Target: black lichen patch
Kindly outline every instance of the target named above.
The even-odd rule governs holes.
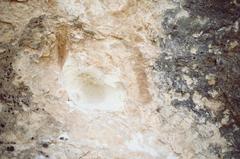
[[[221,158],[221,153],[222,151],[220,146],[216,144],[210,144],[208,148],[211,153],[216,154],[218,158]]]
[[[176,108],[183,107],[187,108],[187,109],[192,111],[193,112],[197,115],[197,118],[195,118],[199,121],[197,122],[205,123],[205,122],[210,120],[212,119],[210,111],[209,112],[206,108],[204,109],[197,109],[195,106],[194,101],[193,103],[192,98],[189,98],[189,99],[181,101],[177,100],[173,100],[172,102],[172,106],[173,104]]]
[[[172,89],[176,92],[184,94],[188,93],[191,97],[185,101],[172,100],[172,105],[178,108],[180,107],[185,108],[195,113],[201,121],[203,119],[208,121],[221,123],[224,111],[229,110],[230,114],[229,116],[230,120],[226,125],[222,125],[220,129],[221,134],[229,141],[230,147],[230,151],[220,156],[223,158],[240,158],[240,79],[240,32],[239,28],[240,18],[240,5],[239,1],[224,1],[202,0],[182,0],[175,2],[178,7],[174,9],[166,10],[162,26],[167,34],[166,38],[159,39],[160,46],[162,51],[161,57],[157,61],[154,69],[163,73],[166,80],[161,84],[170,90]],[[225,104],[218,112],[214,114],[206,107],[198,109],[192,99],[194,92],[198,92],[201,96],[219,101]],[[186,17],[181,17],[177,16],[180,12],[182,8],[190,15]],[[184,74],[194,81],[190,86],[183,77]],[[212,82],[205,78],[209,75],[214,76],[214,81]],[[210,93],[214,90],[218,93],[214,96]]]
[[[36,49],[37,50],[43,48],[45,44],[46,46],[47,41],[45,33],[46,29],[45,24],[44,26],[45,15],[41,15],[41,16],[34,18],[31,19],[25,29],[21,36],[20,40],[19,41],[19,46],[25,48],[23,47],[28,47],[32,49]]]
[[[60,129],[62,130],[61,124],[54,119],[50,114],[45,111],[43,103],[36,103],[32,101],[32,94],[30,88],[22,82],[20,77],[14,69],[14,63],[21,53],[22,53],[21,57],[24,57],[25,48],[29,53],[33,53],[30,50],[34,53],[39,53],[46,47],[48,47],[47,31],[45,23],[46,18],[44,15],[38,17],[32,18],[23,30],[19,38],[14,36],[11,42],[0,43],[0,158],[15,158],[20,159],[37,158],[40,156],[49,157],[49,155],[40,151],[44,148],[46,152],[52,150],[48,143],[43,144],[42,139],[51,139],[59,137]],[[20,68],[18,71],[21,72]]]
[[[240,10],[239,12],[240,6],[240,1],[236,0],[235,1],[227,0],[218,0],[220,1],[212,0],[186,0],[184,3],[183,7],[190,12],[190,14],[194,16],[209,17],[216,28],[217,27],[222,27],[228,25],[230,25],[240,18],[240,14]]]
[[[14,79],[16,74],[14,70],[13,69],[14,56],[15,54],[14,47],[10,45],[0,45],[0,46],[4,51],[0,53],[0,102],[3,107],[1,113],[3,113],[0,118],[6,114],[13,114],[11,113],[22,111],[22,106],[24,106],[29,107],[31,99],[31,92],[30,92],[28,87],[21,83],[18,85],[14,85],[13,82]],[[0,120],[1,126],[2,128],[6,126],[6,122],[2,120]]]
[[[18,85],[14,85],[13,83],[14,77],[15,79],[16,74],[13,68],[14,56],[16,55],[16,51],[17,49],[13,46],[9,44],[0,44],[0,48],[4,51],[0,53],[0,103],[1,107],[0,116],[0,140],[3,144],[7,146],[7,147],[4,146],[0,149],[2,156],[6,150],[7,151],[9,155],[9,152],[13,152],[15,149],[12,145],[8,145],[14,142],[7,139],[1,134],[5,133],[6,134],[11,131],[14,130],[14,126],[16,121],[16,115],[24,111],[22,107],[28,107],[30,106],[31,98],[31,93],[28,87],[21,83]]]

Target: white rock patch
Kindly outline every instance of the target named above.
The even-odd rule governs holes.
[[[116,111],[122,111],[124,103],[125,95],[124,89],[122,87],[116,74],[104,74],[100,69],[89,66],[89,67],[80,66],[81,62],[81,59],[76,57],[72,55],[67,60],[63,68],[62,77],[62,82],[67,91],[69,95],[70,100],[69,104],[75,108],[86,110],[93,110]]]

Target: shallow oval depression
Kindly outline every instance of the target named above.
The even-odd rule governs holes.
[[[72,108],[90,111],[94,110],[115,111],[123,111],[124,102],[126,94],[118,76],[116,73],[109,73],[105,74],[102,70],[93,66],[83,66],[81,56],[79,53],[74,55],[70,55],[67,59],[63,67],[62,72],[62,82],[69,96],[69,104]]]

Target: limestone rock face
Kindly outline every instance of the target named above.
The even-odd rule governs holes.
[[[78,159],[82,158],[89,159],[216,159],[220,158],[229,159],[240,158],[240,119],[239,96],[240,86],[239,82],[240,72],[240,39],[239,28],[240,4],[237,0],[224,2],[189,0],[73,0],[1,0],[0,5],[0,150],[0,159]]]

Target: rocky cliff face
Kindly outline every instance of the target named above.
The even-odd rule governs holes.
[[[77,0],[1,0],[0,5],[0,150],[0,158],[23,159],[77,159],[81,158],[92,159],[134,158],[143,159],[240,159],[240,110],[239,106],[240,96],[240,55],[240,40],[239,29],[240,3],[236,0],[230,1],[194,0]]]

